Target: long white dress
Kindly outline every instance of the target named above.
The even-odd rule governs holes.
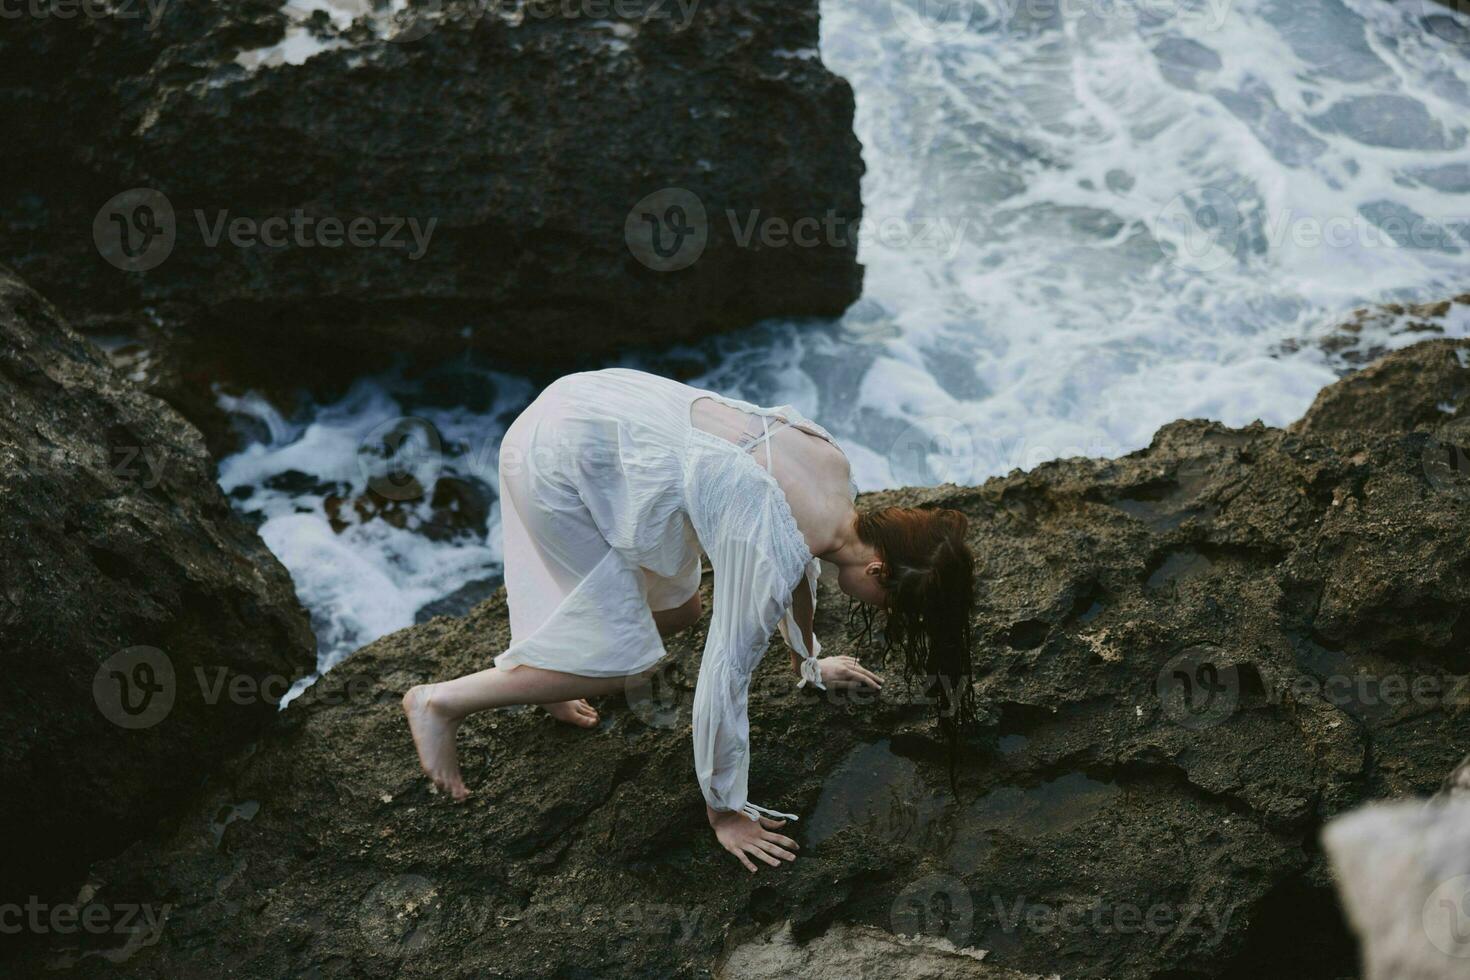
[[[805,575],[815,604],[819,563],[809,550],[778,482],[748,449],[691,423],[691,406],[706,396],[757,417],[768,434],[782,424],[794,425],[835,443],[830,434],[789,405],[767,408],[639,371],[616,368],[563,376],[545,389],[508,429],[500,450],[500,499],[512,644],[494,660],[498,669],[527,665],[587,676],[626,676],[649,668],[666,654],[651,611],[678,607],[696,593],[701,579],[701,551],[709,557],[715,575],[712,616],[692,709],[695,769],[705,800],[716,810],[741,810],[752,818],[776,813],[747,800],[749,749],[747,696],[750,678],[776,628],[802,658],[800,683],[821,687],[818,641],[808,650],[790,609],[793,591]],[[769,467],[771,444],[760,439]]]

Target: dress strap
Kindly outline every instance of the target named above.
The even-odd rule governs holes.
[[[769,416],[761,413],[762,434],[743,447],[747,451],[752,451],[763,443],[765,444],[767,460],[767,471],[774,474],[770,438],[782,428],[793,424],[790,420],[782,416],[777,417],[777,425],[773,427],[769,424]]]
[[[799,817],[794,814],[784,813],[766,808],[747,802],[741,809],[753,822],[758,822],[761,816],[792,821],[799,821]]]

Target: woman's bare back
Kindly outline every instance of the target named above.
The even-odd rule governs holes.
[[[830,550],[852,513],[853,507],[849,493],[850,463],[836,445],[795,425],[782,425],[777,429],[773,418],[774,433],[769,437],[771,471],[783,492],[810,551],[816,555]],[[693,401],[690,409],[691,421],[697,427],[739,445],[761,435],[760,417],[706,396]],[[757,446],[750,454],[757,464],[766,469],[767,455],[764,446]]]

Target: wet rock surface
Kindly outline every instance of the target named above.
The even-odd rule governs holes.
[[[0,266],[0,642],[9,692],[0,701],[0,830],[6,842],[0,864],[0,902],[70,898],[90,861],[115,853],[198,789],[213,766],[272,719],[277,709],[257,691],[270,678],[285,685],[314,666],[314,640],[285,570],[223,498],[199,433],[181,417],[119,376],[98,349],[67,327],[53,306]]]
[[[971,950],[957,950],[946,940],[923,936],[898,936],[870,927],[835,924],[825,932],[807,943],[796,941],[789,923],[784,923],[734,947],[714,974],[720,980],[784,980],[793,976],[818,980],[872,976],[896,977],[905,980],[1043,980],[1038,976],[986,965],[983,956]]]
[[[1448,420],[1470,414],[1470,344],[1438,340],[1415,346],[1327,390],[1291,430],[1183,420],[1162,428],[1149,448],[1117,460],[1066,459],[973,486],[865,494],[861,504],[941,505],[965,510],[984,567],[976,633],[984,722],[960,764],[958,798],[948,791],[942,747],[919,695],[892,681],[878,699],[796,691],[786,656],[772,652],[755,676],[751,700],[752,798],[800,814],[801,857],[785,869],[747,874],[713,842],[692,772],[688,714],[704,625],[674,639],[659,682],[602,702],[603,725],[591,733],[556,724],[535,708],[472,717],[458,736],[472,799],[459,807],[429,793],[397,703],[409,685],[484,667],[509,641],[503,593],[459,619],[435,618],[363,648],[285,712],[268,738],[230,761],[197,802],[119,858],[93,866],[97,901],[169,905],[167,920],[136,952],[80,960],[90,974],[141,976],[703,976],[777,943],[778,962],[805,963],[802,944],[858,930],[875,970],[905,977],[903,943],[878,935],[921,935],[985,968],[1070,977],[1341,977],[1355,974],[1354,946],[1333,896],[1318,836],[1325,821],[1369,799],[1434,792],[1470,743],[1470,469],[1431,431],[1419,405],[1452,401]],[[840,596],[824,582],[816,627],[828,653],[859,652]],[[966,975],[947,957],[932,975]]]
[[[1293,340],[1282,344],[1280,350],[1285,353],[1295,352],[1308,343],[1317,347],[1341,374],[1361,368],[1381,358],[1390,351],[1418,341],[1450,333],[1454,323],[1470,321],[1470,292],[1444,300],[1422,303],[1389,303],[1360,308],[1323,334],[1309,341]]]
[[[209,3],[126,4],[115,15],[11,17],[0,42],[8,83],[0,97],[5,146],[0,149],[0,254],[85,330],[139,335],[159,352],[148,378],[187,411],[201,382],[227,377],[264,388],[350,377],[396,353],[433,357],[473,348],[544,365],[646,344],[670,344],[773,316],[835,316],[857,297],[861,281],[855,235],[862,164],[852,128],[853,94],[818,58],[818,4],[754,0],[738,4],[534,4],[415,0],[397,14],[368,0],[220,0]]]

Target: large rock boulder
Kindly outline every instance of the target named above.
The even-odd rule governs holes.
[[[164,976],[402,975],[741,976],[810,962],[801,944],[832,933],[865,970],[901,976],[918,949],[934,975],[1060,974],[1069,977],[1337,977],[1354,973],[1354,946],[1334,900],[1317,834],[1328,819],[1370,798],[1432,792],[1470,743],[1462,680],[1470,670],[1470,501],[1434,437],[1373,382],[1417,375],[1448,419],[1470,413],[1463,343],[1435,341],[1395,354],[1376,372],[1331,388],[1293,431],[1182,420],[1163,428],[1149,448],[1118,460],[1066,459],[973,486],[866,494],[860,503],[942,505],[966,511],[986,586],[975,619],[984,728],[963,754],[954,798],[936,731],[917,692],[891,682],[878,699],[795,691],[786,657],[772,654],[754,675],[752,797],[800,814],[801,857],[790,867],[747,874],[713,842],[693,776],[687,714],[705,626],[675,640],[659,683],[605,701],[599,731],[572,730],[529,708],[475,716],[458,736],[473,798],[460,807],[432,794],[420,774],[397,701],[410,684],[484,667],[509,639],[503,593],[459,619],[440,618],[384,638],[358,652],[285,712],[273,737],[230,763],[200,801],[119,858],[93,866],[96,901],[170,908],[166,923],[133,948],[113,949],[127,972]],[[823,583],[817,628],[829,652],[862,652],[840,596]],[[1331,428],[1330,418],[1375,420],[1350,431]],[[874,935],[927,935],[920,946]],[[1344,397],[1380,411],[1346,411]]]
[[[850,88],[819,61],[817,0],[742,0],[738,3],[503,4],[485,0],[415,0],[391,5],[360,0],[231,0],[140,3],[67,4],[77,15],[7,18],[0,46],[9,81],[0,95],[0,254],[86,330],[141,332],[169,348],[162,369],[182,363],[194,383],[223,376],[270,384],[350,373],[392,354],[436,355],[474,347],[543,364],[650,343],[669,344],[770,316],[837,315],[859,295],[856,231],[861,169]]]
[[[0,806],[0,902],[73,898],[78,877],[92,861],[115,853],[200,785],[215,762],[244,744],[278,711],[271,700],[314,665],[314,640],[285,570],[248,526],[232,512],[218,486],[198,432],[166,406],[117,375],[99,350],[64,325],[56,310],[12,274],[0,267],[0,650],[8,692],[0,701]]]

